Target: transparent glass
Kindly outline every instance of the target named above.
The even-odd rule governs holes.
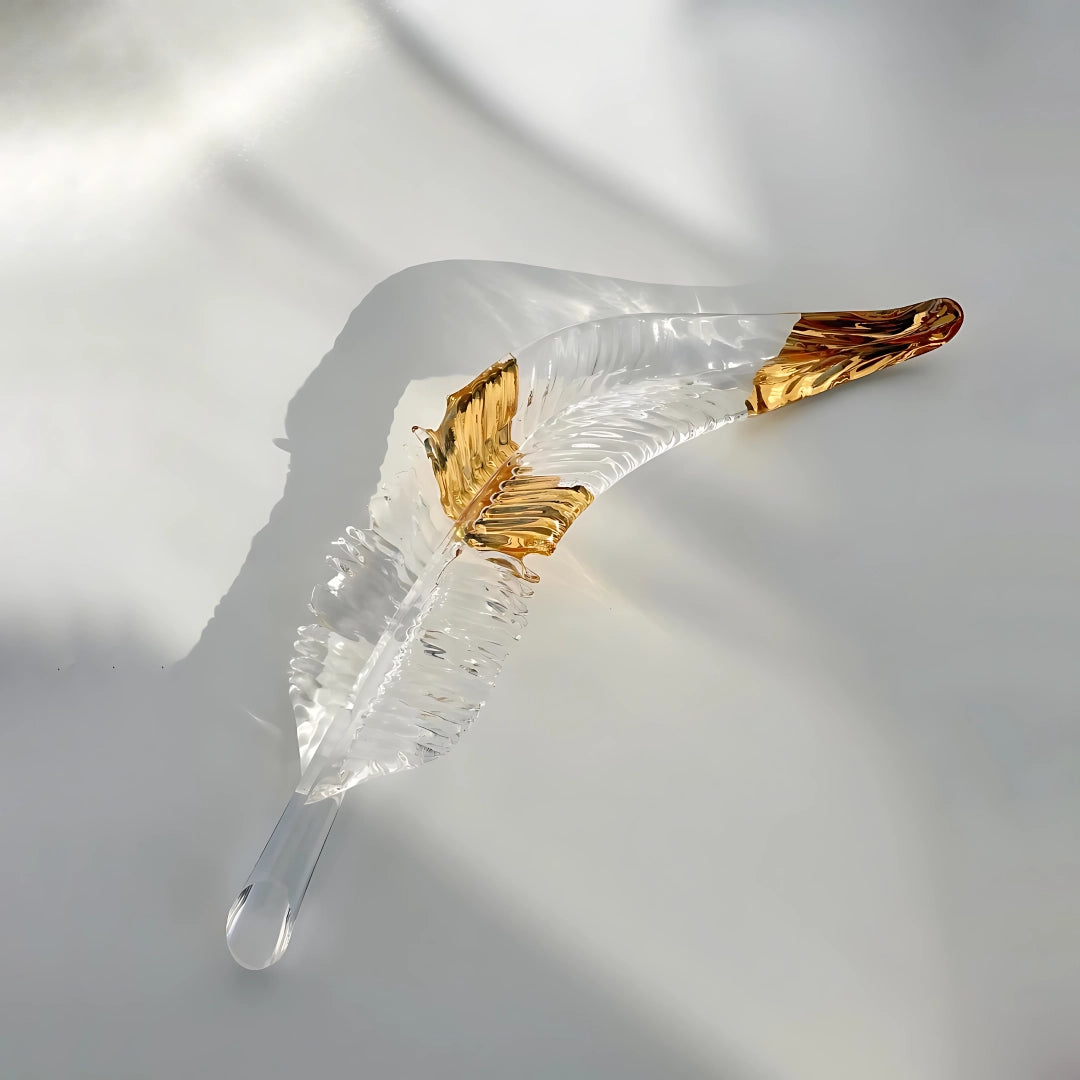
[[[341,802],[341,795],[310,801],[300,794],[293,794],[246,883],[230,909],[226,925],[226,938],[229,950],[237,963],[250,970],[259,970],[277,962],[288,946],[296,916]]]
[[[257,969],[276,962],[287,948],[309,880],[346,790],[365,779],[423,765],[449,751],[472,724],[526,620],[528,602],[538,578],[523,562],[524,552],[549,553],[577,514],[622,477],[660,453],[730,422],[806,397],[942,344],[958,329],[962,315],[950,300],[884,312],[756,315],[633,314],[574,325],[538,341],[495,365],[451,398],[441,428],[391,443],[365,530],[351,529],[336,543],[333,578],[312,593],[314,623],[301,629],[290,677],[302,771],[300,783],[228,915],[227,938],[231,953],[242,966]]]

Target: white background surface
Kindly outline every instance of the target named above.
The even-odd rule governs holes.
[[[11,1077],[288,1076],[346,1071],[374,1077],[1066,1078],[1080,1073],[1078,863],[1076,310],[1078,191],[1076,19],[1058,5],[400,4],[393,13],[325,0],[295,4],[9,4],[3,15],[1,460],[5,489],[2,668],[4,682],[0,1072]],[[948,350],[820,400],[691,444],[635,474],[581,520],[544,572],[528,630],[473,735],[439,766],[354,792],[337,822],[286,960],[260,977],[235,969],[222,942],[223,915],[296,778],[283,669],[326,545],[367,503],[394,405],[410,379],[478,369],[572,314],[593,283],[566,273],[450,260],[504,260],[626,279],[728,287],[734,307],[801,310],[886,306],[944,294],[964,304],[968,323]]]

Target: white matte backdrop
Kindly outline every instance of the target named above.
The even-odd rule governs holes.
[[[343,1071],[381,1077],[1055,1078],[1080,1071],[1078,711],[1076,345],[1078,183],[1076,17],[1057,5],[713,3],[444,5],[109,3],[12,5],[2,13],[0,466],[6,509],[1,571],[3,933],[0,937],[0,1073],[7,1077],[286,1076]],[[821,310],[955,295],[969,320],[949,350],[802,407],[698,441],[636,473],[581,520],[544,573],[529,627],[475,732],[441,765],[355,793],[334,830],[288,957],[264,977],[238,971],[223,948],[222,918],[296,776],[282,669],[325,547],[368,499],[394,406],[411,380],[479,369],[530,336],[637,290],[586,276],[710,286],[740,308]],[[408,392],[432,421],[422,382]]]

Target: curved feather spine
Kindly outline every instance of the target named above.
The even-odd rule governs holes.
[[[452,521],[436,543],[429,527],[442,502],[418,443],[409,448],[410,467],[397,477],[396,490],[373,499],[371,528],[352,535],[348,545],[362,554],[312,597],[321,624],[304,629],[292,673],[294,700],[309,762],[300,788],[312,799],[334,794],[366,778],[422,764],[450,748],[475,717],[509,649],[524,627],[530,575],[520,560],[503,552],[477,551],[457,543]],[[621,316],[568,328],[521,350],[517,359],[520,384],[513,450],[527,469],[600,494],[629,471],[680,442],[745,415],[745,400],[758,365],[779,351],[796,316],[658,315]],[[404,605],[425,560],[442,561],[438,585],[421,608]],[[337,661],[342,655],[358,666],[351,687]],[[313,658],[327,656],[326,679],[311,672]],[[313,747],[319,746],[319,776],[311,776]],[[498,476],[485,476],[486,484],[501,484]]]
[[[785,405],[941,345],[957,332],[964,316],[954,301],[941,299],[885,312],[852,312],[807,316],[631,315],[571,327],[524,350],[527,393],[524,404],[506,395],[493,416],[479,416],[480,442],[463,457],[448,438],[432,456],[437,469],[458,454],[439,486],[448,519],[438,517],[430,476],[416,456],[372,502],[372,527],[338,542],[343,554],[330,558],[337,574],[312,596],[320,624],[303,629],[291,680],[304,772],[298,788],[229,913],[225,933],[235,959],[247,968],[274,964],[287,947],[293,923],[344,791],[366,777],[420,764],[449,749],[475,716],[525,618],[531,576],[514,552],[550,551],[583,504],[556,493],[574,491],[585,504],[634,468],[676,444],[726,422]],[[451,396],[447,408],[472,409],[472,386],[509,385],[509,364]],[[516,444],[509,425],[520,405],[521,434]]]

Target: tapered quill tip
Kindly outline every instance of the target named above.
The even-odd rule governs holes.
[[[951,340],[963,323],[963,311],[956,301],[943,297],[900,308],[883,310],[805,313],[796,322],[780,353],[755,372],[753,390],[746,403],[748,415],[759,415],[825,391],[935,349]]]
[[[279,882],[268,880],[247,885],[237,897],[229,911],[226,924],[226,940],[230,953],[239,965],[249,970],[261,970],[274,964],[284,953],[288,946],[293,927],[293,914],[287,889]]]

